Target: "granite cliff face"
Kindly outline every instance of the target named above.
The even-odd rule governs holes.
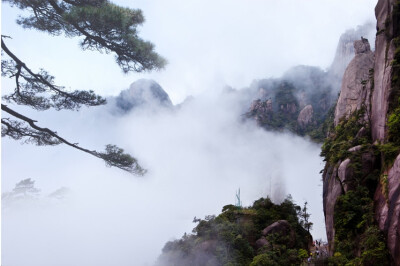
[[[360,93],[365,99],[370,97],[368,93],[370,84],[360,84],[360,81],[367,81],[370,75],[369,71],[374,65],[373,54],[367,42],[360,41],[355,49],[353,42],[363,36],[368,37],[375,34],[374,23],[369,23],[350,30],[341,35],[333,62],[327,72],[316,67],[300,65],[290,69],[279,79],[263,79],[254,81],[249,88],[252,101],[248,110],[246,116],[255,120],[260,126],[270,130],[288,130],[302,136],[306,135],[315,141],[320,142],[325,138],[327,129],[325,121],[332,119],[334,105],[341,86],[342,77],[347,65],[356,53],[356,57],[350,64],[351,71],[346,73],[351,77],[356,71],[358,76],[348,80],[347,84],[351,89],[347,95],[342,95],[341,108],[336,110],[340,113],[339,118],[361,107]],[[359,70],[363,67],[363,71]]]
[[[386,117],[389,105],[389,97],[391,89],[391,75],[392,69],[391,62],[393,61],[395,48],[393,34],[394,28],[399,26],[391,20],[395,0],[388,0],[384,1],[380,0],[375,9],[377,21],[377,29],[375,58],[376,57],[374,68],[374,90],[372,96],[372,111],[371,118],[373,122],[372,125],[372,133],[373,139],[382,141],[385,139],[386,123]]]
[[[334,122],[336,127],[342,117],[348,118],[354,111],[361,109],[362,106],[369,107],[369,98],[371,91],[371,83],[369,82],[370,72],[374,65],[374,53],[371,51],[369,43],[367,39],[354,41],[355,56],[351,61],[346,69],[343,77],[340,95],[336,106]]]
[[[390,253],[390,265],[400,265],[400,161],[398,137],[399,132],[396,122],[400,109],[399,86],[398,82],[400,47],[400,0],[379,0],[375,9],[377,21],[377,33],[375,43],[375,53],[371,52],[368,42],[364,38],[354,43],[356,54],[346,69],[343,77],[341,90],[335,111],[334,126],[323,146],[321,154],[325,156],[326,164],[323,175],[323,201],[327,235],[331,256],[335,251],[345,252],[346,248],[340,243],[346,241],[351,247],[347,247],[349,253],[363,261],[367,256],[364,240],[370,236],[371,232],[377,227],[376,238],[380,237],[385,244],[378,250],[384,254],[384,245]],[[343,213],[352,214],[364,217],[358,219],[353,217],[343,219]],[[355,240],[344,240],[346,234]],[[382,255],[382,265],[388,265],[383,261],[386,257]],[[357,199],[360,195],[364,196],[363,200]],[[361,203],[358,210],[355,203]],[[372,222],[364,218],[371,217]],[[378,247],[369,247],[377,251]],[[369,210],[366,206],[372,206]]]
[[[345,70],[350,62],[353,58],[355,54],[354,44],[353,46],[354,41],[360,39],[361,36],[365,38],[372,39],[375,34],[375,27],[374,23],[370,22],[360,26],[355,29],[350,29],[343,33],[340,38],[337,47],[334,59],[329,69],[329,74],[340,82],[341,82]]]

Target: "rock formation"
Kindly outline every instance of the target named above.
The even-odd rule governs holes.
[[[391,111],[391,102],[398,100],[393,92],[399,89],[394,87],[393,78],[397,44],[399,47],[400,25],[400,0],[379,0],[375,9],[377,21],[377,34],[375,42],[375,53],[371,52],[365,39],[354,42],[356,54],[344,73],[340,95],[335,112],[334,124],[338,125],[365,106],[364,115],[353,120],[357,122],[352,131],[350,124],[347,132],[334,130],[328,139],[339,140],[332,145],[339,145],[332,148],[330,152],[337,152],[335,159],[341,157],[338,161],[327,160],[323,176],[323,201],[327,235],[331,256],[335,249],[334,243],[335,235],[335,206],[339,197],[355,190],[358,185],[364,185],[373,194],[374,218],[385,238],[390,255],[392,265],[400,265],[400,154],[391,162],[385,162],[387,155],[381,144],[394,146],[388,135],[388,115]],[[354,135],[343,135],[348,142],[336,134],[348,134],[353,131]],[[356,177],[363,181],[356,186],[353,181]],[[360,257],[361,251],[359,246],[357,252]],[[339,148],[348,150],[338,152]]]
[[[370,48],[369,43],[367,39],[362,39],[354,42],[355,57],[351,61],[346,69],[342,80],[342,84],[339,98],[336,106],[334,122],[336,126],[341,118],[348,118],[354,111],[359,110],[362,106],[369,107],[369,96],[371,91],[370,73],[374,65],[374,55]]]
[[[312,105],[307,105],[301,110],[297,119],[297,122],[299,126],[303,128],[312,123],[313,117],[313,109]]]
[[[340,82],[347,67],[349,63],[353,58],[355,53],[353,44],[355,40],[360,40],[361,36],[369,38],[373,37],[375,34],[375,28],[374,23],[370,22],[360,26],[355,29],[350,29],[343,33],[340,38],[337,47],[334,59],[329,69],[329,74]]]
[[[291,248],[293,247],[296,241],[296,236],[295,232],[290,225],[288,221],[284,220],[278,220],[272,224],[267,227],[262,231],[262,235],[265,237],[272,234],[275,234],[289,237],[288,240],[287,245],[290,249]],[[261,242],[260,240],[259,243]]]
[[[323,180],[323,203],[325,218],[325,223],[328,243],[330,256],[334,255],[333,254],[334,248],[334,238],[335,234],[334,223],[334,209],[337,198],[342,194],[343,189],[339,180],[337,177],[337,166],[327,166],[324,173]]]
[[[373,54],[367,42],[359,41],[354,49],[354,41],[366,36],[375,35],[373,23],[368,23],[355,29],[346,31],[340,38],[334,60],[327,72],[317,67],[301,65],[289,69],[280,79],[262,79],[253,82],[250,88],[252,104],[245,116],[255,119],[259,125],[269,130],[289,130],[302,136],[307,135],[316,141],[322,141],[327,132],[323,122],[327,116],[332,117],[331,108],[335,103],[341,87],[343,74],[347,65],[356,53],[356,57],[349,66],[353,72],[357,72],[356,77],[350,70],[345,86],[348,87],[347,94],[343,93],[339,110],[342,114],[336,117],[340,117],[350,113],[356,109],[360,109],[362,101],[356,102],[360,98],[358,94],[362,94],[362,98],[370,98],[366,93],[372,84],[368,82],[372,74],[368,71],[374,67]],[[365,68],[360,70],[360,66]]]
[[[372,122],[372,134],[373,140],[378,140],[382,141],[385,139],[386,123],[386,117],[388,109],[388,101],[391,88],[391,74],[392,68],[391,63],[394,57],[394,53],[395,49],[394,44],[394,39],[392,35],[395,26],[393,22],[386,24],[390,19],[395,0],[379,0],[375,9],[377,21],[377,29],[375,58],[374,73],[374,90],[372,96],[372,112],[371,116]]]

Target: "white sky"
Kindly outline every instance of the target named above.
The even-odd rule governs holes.
[[[328,67],[333,59],[338,39],[345,30],[374,19],[374,8],[376,0],[221,0],[190,0],[139,0],[135,1],[119,0],[116,3],[126,6],[142,9],[147,20],[140,30],[143,38],[154,43],[158,52],[168,59],[169,63],[164,71],[141,74],[123,74],[115,63],[112,55],[102,55],[96,52],[81,51],[77,39],[69,39],[62,37],[52,37],[40,32],[22,29],[14,23],[19,10],[3,4],[2,11],[2,34],[13,36],[13,40],[7,40],[8,46],[28,64],[35,68],[43,67],[56,77],[56,83],[72,89],[93,89],[101,95],[116,95],[136,80],[143,77],[156,79],[168,93],[174,103],[180,103],[187,95],[197,95],[203,91],[220,87],[227,84],[236,88],[247,86],[254,79],[281,75],[286,69],[298,64],[314,65],[324,68]],[[3,90],[14,85],[3,81]]]

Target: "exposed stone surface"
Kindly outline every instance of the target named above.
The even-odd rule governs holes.
[[[249,112],[247,113],[251,114],[254,117],[257,122],[263,121],[263,120],[268,118],[272,113],[273,111],[272,100],[270,99],[263,101],[260,99],[258,99],[253,101],[249,109]]]
[[[300,127],[304,127],[311,123],[313,119],[313,107],[310,105],[308,105],[304,107],[300,112],[297,119],[297,123],[298,123]]]
[[[289,221],[284,220],[280,220],[276,222],[275,222],[267,227],[262,231],[262,236],[267,236],[271,234],[278,234],[286,236],[289,236],[289,243],[288,241],[287,245],[289,248],[295,246],[296,236],[294,231],[288,222]]]
[[[361,150],[362,146],[363,145],[358,145],[353,147],[347,150],[350,152],[356,152],[360,150]]]
[[[379,184],[374,195],[375,211],[375,218],[378,223],[379,228],[387,235],[387,244],[390,252],[396,265],[400,265],[400,154],[396,159],[390,170],[384,173],[387,177],[387,184]],[[381,187],[385,185],[385,188]]]
[[[372,102],[371,117],[372,121],[371,126],[373,140],[378,140],[383,141],[387,135],[385,133],[386,129],[386,117],[388,109],[388,99],[390,91],[391,73],[392,68],[390,64],[394,57],[394,51],[395,49],[393,40],[388,40],[387,36],[390,32],[393,26],[389,25],[384,25],[390,15],[394,1],[395,0],[379,0],[375,9],[375,13],[377,20],[377,30],[383,32],[377,35],[375,44],[376,48],[375,54],[374,77],[374,89],[372,95]]]
[[[361,138],[367,135],[368,133],[365,127],[362,127],[358,132],[356,135],[356,138]]]
[[[349,164],[351,161],[350,159],[346,159],[339,165],[338,172],[338,177],[344,190],[344,192],[347,192],[349,189],[351,181],[352,173],[351,169],[349,168]]]
[[[349,63],[353,58],[355,54],[354,47],[353,45],[354,41],[360,39],[361,36],[369,38],[375,36],[375,27],[374,23],[367,23],[364,25],[360,26],[355,29],[350,29],[341,35],[340,39],[338,43],[334,59],[329,69],[329,73],[341,82],[345,70]]]
[[[370,46],[367,39],[363,39],[354,42],[354,46],[356,55],[347,67],[343,77],[341,90],[335,111],[334,122],[336,126],[341,118],[350,116],[355,111],[359,109],[363,106],[369,107],[369,98],[371,85],[369,81],[370,80],[369,76],[370,70],[374,65],[374,53],[370,50]]]
[[[330,256],[334,255],[333,254],[334,248],[334,238],[335,234],[334,223],[334,209],[336,202],[337,198],[343,193],[343,189],[341,184],[337,176],[337,167],[329,166],[325,171],[323,175],[323,203],[325,219],[325,223],[328,243]]]
[[[377,34],[375,44],[375,53],[374,57],[364,39],[355,43],[356,56],[350,63],[344,75],[341,92],[335,112],[334,121],[336,125],[341,117],[345,117],[365,104],[369,120],[364,120],[370,123],[372,139],[372,143],[377,144],[387,141],[386,128],[388,107],[391,90],[391,81],[392,67],[390,63],[394,57],[394,50],[393,36],[394,28],[399,26],[394,24],[391,13],[393,9],[394,0],[379,0],[375,9],[377,21]],[[384,170],[381,179],[376,188],[374,196],[374,217],[380,229],[385,234],[393,265],[400,265],[400,154],[390,169],[381,169],[380,162],[375,156],[374,151],[370,151],[361,153],[361,165],[357,166],[364,177],[378,170]],[[345,159],[338,168],[328,164],[325,168],[323,179],[323,196],[327,235],[332,256],[335,230],[333,226],[334,206],[338,197],[345,191],[352,189],[345,180],[351,180],[350,163]],[[373,66],[374,70],[373,78],[374,84],[362,81],[368,80],[369,69]],[[365,128],[361,128],[357,134],[357,138],[367,136],[368,132]],[[362,146],[356,146],[349,149],[350,152],[357,153],[362,152]],[[371,58],[373,62],[371,67]]]
[[[375,9],[375,13],[377,20],[377,26],[378,34],[376,38],[376,46],[374,74],[374,80],[375,80],[371,103],[371,123],[372,137],[374,141],[383,141],[387,138],[386,127],[387,114],[389,105],[389,98],[391,90],[391,78],[392,68],[391,63],[394,57],[394,53],[395,49],[393,37],[394,28],[399,26],[394,24],[391,14],[395,0],[379,0]],[[387,237],[387,241],[388,247],[395,265],[400,265],[400,154],[396,159],[392,167],[387,173],[387,187],[382,190],[382,184],[379,185],[375,193],[375,217],[378,222],[380,229],[384,231]],[[381,192],[387,190],[387,197]]]
[[[400,154],[395,161],[393,167],[389,170],[388,175],[388,203],[387,218],[385,224],[384,230],[387,234],[388,247],[397,265],[400,265]]]
[[[265,237],[262,237],[256,241],[256,245],[257,249],[268,246],[270,245],[268,241]]]

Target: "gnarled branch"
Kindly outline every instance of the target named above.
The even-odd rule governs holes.
[[[0,121],[4,126],[2,129],[2,136],[8,136],[14,139],[21,139],[28,136],[28,142],[33,142],[39,145],[55,145],[63,143],[69,146],[104,160],[107,166],[113,166],[136,175],[140,176],[146,173],[145,169],[141,168],[136,159],[128,154],[124,153],[124,150],[114,145],[106,145],[106,152],[98,152],[94,150],[89,150],[79,146],[75,143],[71,143],[57,134],[58,133],[47,128],[40,127],[35,124],[37,121],[27,117],[9,108],[9,107],[1,103],[1,109],[11,115],[27,123],[31,128],[24,127],[21,123],[4,118]]]

